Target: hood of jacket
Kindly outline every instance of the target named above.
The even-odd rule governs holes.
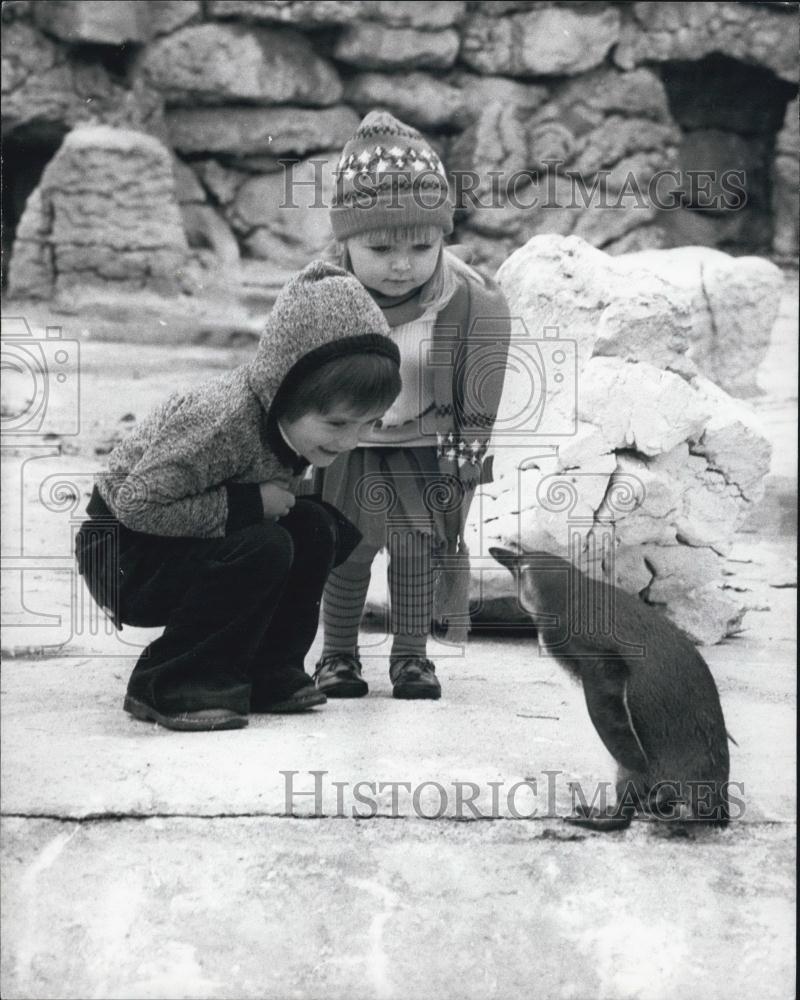
[[[280,401],[290,397],[300,380],[314,368],[335,358],[360,353],[378,353],[390,358],[399,366],[400,358],[397,346],[389,337],[390,329],[382,312],[367,291],[353,275],[331,263],[315,260],[287,283],[279,294],[269,316],[254,359],[245,366],[249,386],[259,399],[266,414],[273,417]]]

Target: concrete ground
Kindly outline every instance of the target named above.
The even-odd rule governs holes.
[[[171,389],[231,365],[232,353],[217,349],[82,342],[80,433],[3,448],[5,666],[2,678],[3,871],[1,996],[8,998],[472,998],[534,996],[549,1000],[790,997],[794,995],[796,582],[793,523],[796,403],[796,295],[788,295],[762,375],[766,395],[755,404],[777,446],[768,496],[729,554],[730,582],[752,603],[742,634],[704,652],[719,687],[728,727],[739,746],[731,746],[731,778],[740,785],[741,815],[727,830],[679,838],[644,820],[613,836],[579,830],[562,823],[572,806],[575,782],[588,800],[615,769],[588,719],[581,691],[525,636],[476,636],[465,649],[433,648],[445,695],[437,704],[392,701],[381,632],[362,634],[370,696],[293,717],[253,716],[247,730],[183,735],[134,721],[120,711],[125,684],[137,651],[153,633],[129,628],[115,636],[74,591],[69,539],[82,509],[69,498],[86,490],[114,437]]]

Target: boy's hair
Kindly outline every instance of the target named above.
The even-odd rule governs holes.
[[[401,383],[398,365],[388,356],[375,353],[355,353],[331,360],[313,369],[303,376],[281,408],[278,417],[293,421],[310,412],[327,414],[338,406],[349,409],[356,415],[366,414],[376,410],[386,411],[400,393]]]

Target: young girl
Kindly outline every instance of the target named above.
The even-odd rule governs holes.
[[[392,642],[390,670],[394,697],[438,699],[441,691],[433,663],[425,655],[432,620],[450,625],[449,638],[465,634],[468,617],[468,564],[461,534],[476,485],[492,481],[486,451],[501,393],[510,326],[507,303],[499,289],[444,248],[444,239],[453,229],[453,206],[442,161],[421,134],[384,112],[371,112],[345,146],[337,168],[337,187],[331,210],[335,260],[362,282],[384,313],[401,356],[402,393],[377,425],[362,436],[358,447],[317,475],[324,497],[357,525],[364,539],[348,560],[331,573],[324,594],[324,649],[314,675],[318,688],[330,697],[359,697],[368,693],[358,656],[358,633],[375,555],[384,547],[388,549]]]

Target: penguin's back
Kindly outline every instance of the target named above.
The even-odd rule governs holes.
[[[525,558],[528,571],[524,584],[526,600],[539,615],[552,616],[559,623],[542,629],[543,643],[549,647],[548,632],[553,638],[552,653],[575,672],[581,672],[581,662],[609,661],[608,674],[619,674],[620,660],[624,663],[626,711],[647,756],[652,780],[727,782],[729,770],[727,734],[718,691],[708,666],[693,644],[665,615],[617,587],[584,575],[568,561],[547,553],[532,553]],[[593,682],[584,670],[584,684]]]

